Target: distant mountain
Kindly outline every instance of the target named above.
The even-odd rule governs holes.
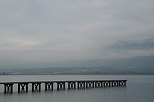
[[[114,74],[118,74],[116,75],[123,74],[141,74],[154,75],[154,56],[141,56],[143,57],[138,57],[126,59],[107,60],[92,60],[72,61],[68,63],[71,63],[67,66],[69,67],[57,67],[39,68],[25,68],[7,69],[0,69],[0,74],[6,75],[11,74],[50,74],[54,75],[65,74],[85,74],[92,75],[90,74],[97,75],[103,75],[110,74],[108,75]],[[73,67],[76,66],[78,67]]]
[[[74,65],[78,66],[91,67],[102,67],[110,69],[119,70],[127,71],[128,69],[128,71],[137,70],[149,71],[153,71],[154,69],[154,56],[141,56],[137,57],[124,59],[120,59],[104,60],[87,60],[77,61],[73,61],[71,62],[72,66],[76,66]]]

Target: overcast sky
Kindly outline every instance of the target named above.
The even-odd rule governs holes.
[[[154,0],[0,0],[0,68],[5,68],[26,67],[37,67],[42,64],[44,67],[53,65],[56,63],[61,63],[65,61],[78,60],[90,60],[109,59],[126,58],[130,58],[138,56],[149,56],[154,55]]]

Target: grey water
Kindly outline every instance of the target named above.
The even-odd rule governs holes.
[[[88,89],[72,90],[63,90],[59,91],[55,90],[50,92],[45,92],[42,88],[42,91],[33,93],[30,90],[30,88],[28,93],[24,93],[18,94],[15,88],[13,94],[4,94],[3,91],[3,85],[0,85],[0,102],[154,102],[154,76],[146,75],[2,75],[4,76],[0,76],[0,82],[19,81],[44,81],[63,80],[112,80],[116,79],[121,80],[121,79],[128,80],[127,82],[127,86],[125,87],[112,87]]]

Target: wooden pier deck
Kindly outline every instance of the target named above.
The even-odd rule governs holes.
[[[54,89],[54,88],[58,90],[65,90],[66,88],[69,89],[80,89],[93,88],[110,87],[115,87],[126,86],[126,84],[127,80],[76,80],[72,81],[36,81],[20,82],[0,82],[0,85],[3,85],[4,87],[4,92],[5,94],[9,93],[13,93],[14,84],[15,85],[19,86],[17,88],[18,93],[27,93],[29,91],[29,87],[31,87],[32,92],[39,92],[41,91],[41,87],[43,87],[44,85],[45,89],[43,90],[48,91],[53,91]]]

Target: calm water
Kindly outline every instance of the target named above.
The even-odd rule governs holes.
[[[61,80],[82,80],[86,79],[91,80],[95,80],[102,79],[100,80],[115,79],[124,79],[128,80],[127,85],[127,87],[119,87],[103,88],[89,89],[83,90],[85,89],[77,90],[65,90],[57,91],[55,90],[51,92],[46,92],[42,90],[40,93],[36,92],[37,93],[28,92],[28,94],[19,94],[16,92],[15,92],[12,94],[4,95],[3,92],[3,85],[0,86],[0,102],[154,102],[154,76],[125,76],[121,75],[117,76],[97,75],[39,75],[41,76],[37,75],[31,76],[33,75],[28,76],[22,75],[18,75],[20,76],[0,76],[0,82],[15,81],[38,81]]]

